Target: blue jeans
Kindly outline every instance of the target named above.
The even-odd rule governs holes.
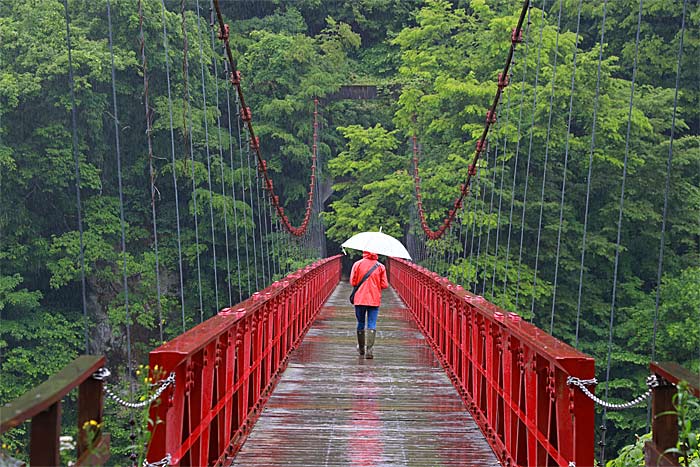
[[[357,330],[365,330],[365,320],[367,323],[367,329],[376,330],[376,324],[378,316],[379,311],[379,307],[368,306],[362,305],[355,305],[355,312],[357,320]]]

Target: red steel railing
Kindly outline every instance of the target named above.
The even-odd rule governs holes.
[[[406,304],[501,462],[509,466],[594,466],[594,403],[580,391],[566,385],[569,376],[587,379],[594,377],[594,360],[527,322],[452,283],[447,279],[407,261],[391,259],[389,263],[389,280]]]
[[[150,353],[150,368],[157,367],[166,373],[175,372],[176,384],[168,388],[158,402],[151,406],[150,418],[155,421],[147,457],[149,462],[156,462],[170,456],[169,465],[193,466],[220,465],[237,452],[248,434],[287,363],[289,355],[302,339],[323,304],[340,280],[341,263],[339,255],[319,261],[275,283],[234,307],[228,308]]]

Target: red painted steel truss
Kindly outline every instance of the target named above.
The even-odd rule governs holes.
[[[452,283],[447,279],[407,261],[391,259],[389,263],[389,280],[407,306],[503,465],[508,466],[592,466],[594,462],[594,403],[581,392],[566,384],[568,375],[585,379],[594,378],[594,360],[527,322]]]
[[[340,280],[341,261],[339,255],[319,261],[276,282],[235,307],[228,308],[150,353],[150,368],[162,368],[166,373],[175,372],[176,384],[165,391],[162,397],[151,406],[150,417],[156,421],[146,459],[152,462],[171,456],[170,465],[191,466],[222,465],[239,450],[287,364],[289,354],[300,342],[323,304]]]

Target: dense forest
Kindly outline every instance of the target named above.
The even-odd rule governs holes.
[[[619,403],[643,392],[650,359],[676,361],[697,373],[700,367],[700,3],[690,0],[540,0],[532,3],[501,102],[464,206],[443,239],[426,241],[416,205],[413,166],[415,136],[426,222],[433,228],[439,226],[464,182],[509,49],[522,2],[499,0],[317,0],[221,1],[233,52],[264,157],[286,215],[298,226],[307,204],[313,144],[318,143],[317,184],[308,234],[299,238],[286,234],[266,198],[245,131],[208,0],[33,0],[0,2],[0,405],[12,400],[82,353],[105,354],[114,375],[126,375],[127,354],[134,365],[146,363],[149,350],[319,256],[338,253],[340,243],[357,231],[382,229],[411,245],[417,260],[596,358],[600,393]],[[606,449],[613,454],[648,429],[646,407],[606,414]],[[26,441],[26,426],[4,435],[2,444],[20,458]],[[373,99],[343,99],[338,92],[345,86],[372,86],[378,93]],[[114,453],[129,452],[125,420],[111,426]],[[318,100],[318,142],[314,141],[314,99]]]

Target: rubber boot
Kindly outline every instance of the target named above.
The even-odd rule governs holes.
[[[366,340],[365,359],[373,359],[373,348],[375,341],[376,333],[376,329],[368,329],[366,332]]]
[[[366,355],[365,354],[365,330],[357,330],[357,338],[358,344],[357,348],[360,356]]]

